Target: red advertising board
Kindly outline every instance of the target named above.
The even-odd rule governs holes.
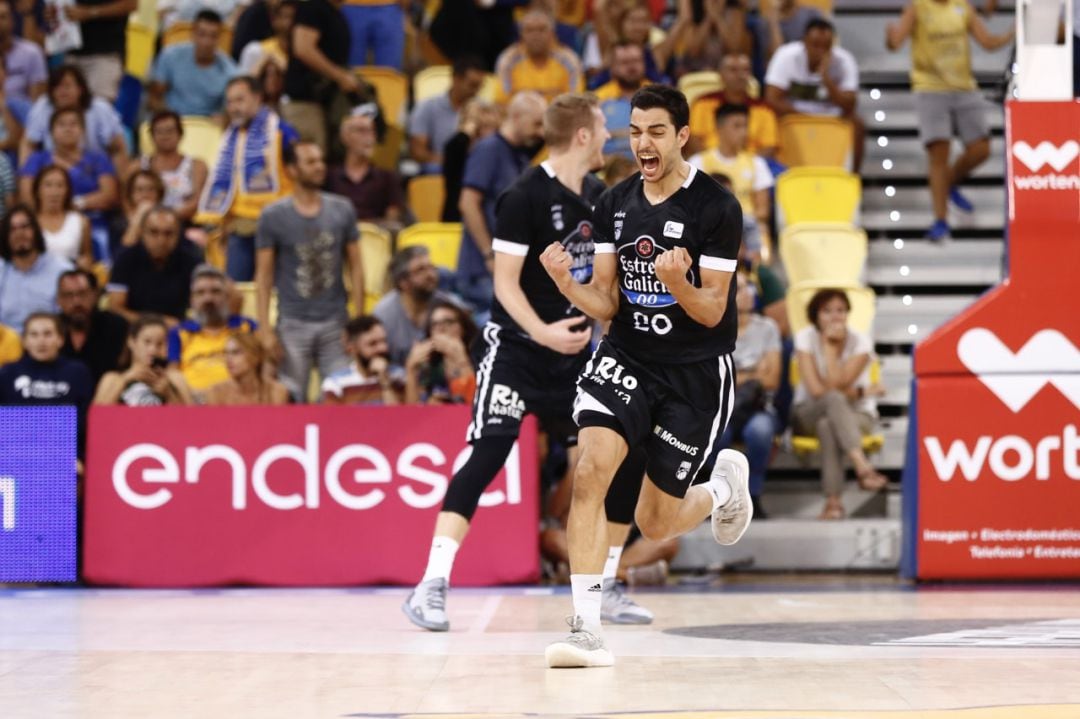
[[[1009,102],[1006,109],[1010,207],[1008,279],[918,345],[915,355],[918,471],[914,574],[921,578],[1080,578],[1080,293],[1075,279],[1080,255],[1080,102]]]
[[[470,413],[466,407],[201,407],[152,408],[94,407],[90,415],[85,503],[83,575],[92,583],[141,587],[185,587],[242,584],[290,586],[337,586],[415,583],[424,570],[435,520],[451,474],[468,456],[464,436]],[[482,497],[474,526],[456,561],[452,581],[460,586],[534,582],[538,576],[538,506],[536,429],[530,420],[504,469]]]

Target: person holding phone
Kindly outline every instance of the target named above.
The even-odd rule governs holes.
[[[103,376],[93,400],[93,404],[136,406],[160,406],[168,404],[182,405],[193,404],[190,391],[182,375],[178,370],[168,368],[168,360],[166,352],[168,327],[162,317],[154,315],[143,315],[131,325],[127,342],[128,366],[124,371],[109,372]]]

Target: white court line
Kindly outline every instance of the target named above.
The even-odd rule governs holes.
[[[484,633],[497,612],[502,600],[501,595],[487,597],[477,617],[469,628],[468,633],[473,634],[480,634]]]

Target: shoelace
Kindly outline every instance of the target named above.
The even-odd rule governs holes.
[[[571,633],[566,642],[587,650],[591,650],[596,649],[600,642],[599,638],[590,632],[583,629],[583,619],[577,615],[572,617],[567,617],[566,620],[571,629]]]
[[[425,595],[425,605],[428,609],[439,610],[445,610],[446,594],[439,585],[433,584],[427,588]]]

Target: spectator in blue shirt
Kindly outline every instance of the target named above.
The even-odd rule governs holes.
[[[459,114],[466,104],[479,93],[484,81],[486,69],[478,58],[465,56],[456,60],[453,65],[451,85],[448,92],[428,98],[416,104],[409,119],[409,145],[411,157],[422,164],[422,173],[440,173],[445,144],[458,132]]]
[[[237,67],[232,58],[218,48],[222,27],[221,17],[213,11],[203,10],[197,14],[193,27],[191,41],[169,46],[162,51],[155,62],[151,75],[149,104],[152,110],[159,111],[168,108],[184,116],[215,116],[223,113],[226,85],[237,72]]]
[[[14,11],[11,0],[5,0],[0,3],[0,53],[7,74],[2,86],[4,94],[10,99],[15,98],[28,102],[34,100],[44,92],[47,75],[45,56],[40,46],[29,40],[14,35]]]
[[[493,266],[492,233],[495,222],[495,202],[499,195],[514,182],[527,167],[534,151],[543,138],[542,118],[547,104],[539,93],[528,91],[516,94],[509,103],[506,118],[496,133],[481,140],[473,147],[466,161],[459,204],[464,227],[462,244],[459,254],[457,292],[480,314],[486,313],[490,308],[493,297]]]
[[[117,173],[109,157],[99,152],[84,148],[85,127],[83,114],[74,108],[55,111],[50,121],[50,134],[54,149],[38,151],[30,156],[19,172],[19,192],[21,201],[33,205],[33,179],[45,167],[56,164],[66,168],[71,184],[75,209],[85,212],[91,222],[91,234],[97,259],[106,259],[109,255],[108,220],[106,214],[119,207],[119,190]]]
[[[0,222],[0,324],[15,328],[22,327],[28,316],[35,312],[55,312],[57,308],[56,297],[58,280],[61,274],[72,269],[73,265],[67,260],[46,252],[45,240],[32,210],[26,205],[16,205]]]
[[[83,117],[85,149],[108,154],[113,160],[115,167],[123,172],[127,158],[127,147],[124,128],[120,116],[109,102],[101,98],[92,96],[86,78],[77,67],[67,65],[55,68],[50,75],[46,94],[38,98],[31,107],[25,125],[25,131],[19,151],[19,163],[23,164],[35,150],[53,150],[50,134],[50,123],[55,111],[62,109],[77,109]]]

